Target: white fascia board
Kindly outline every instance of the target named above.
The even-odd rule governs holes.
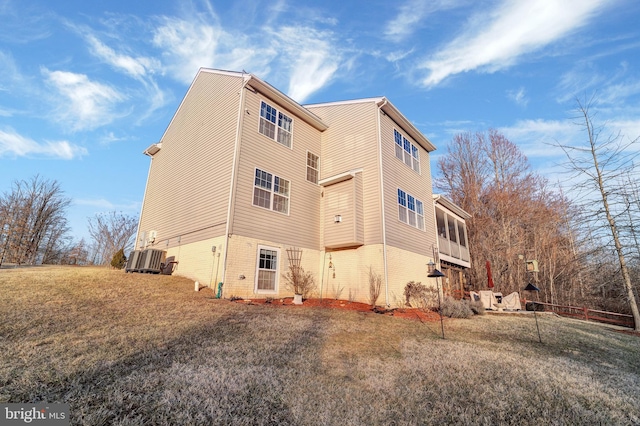
[[[318,130],[323,131],[327,129],[328,125],[323,122],[320,118],[288,96],[266,82],[251,73],[248,85],[279,104],[292,113]]]
[[[433,194],[434,203],[439,204],[443,207],[465,220],[469,219],[473,216],[467,212],[457,205],[451,200],[443,195],[439,194]]]
[[[382,97],[378,104],[384,113],[386,114],[417,142],[419,144],[428,152],[436,151],[436,148],[427,137],[422,134],[388,99]]]
[[[356,169],[352,170],[336,175],[326,178],[319,180],[318,184],[324,187],[328,186],[348,180],[352,179],[359,173],[364,170],[360,168],[361,169]]]

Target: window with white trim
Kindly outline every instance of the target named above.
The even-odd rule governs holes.
[[[399,220],[409,225],[417,228],[421,230],[425,230],[424,221],[424,216],[423,203],[413,196],[398,188],[398,198]]]
[[[292,128],[293,120],[281,111],[261,100],[259,132],[264,135],[278,142],[287,147],[291,148],[292,132]]]
[[[412,143],[394,128],[395,152],[396,157],[417,172],[420,173],[420,162],[419,149],[416,145]]]
[[[277,292],[278,264],[278,260],[280,256],[280,250],[276,248],[258,245],[255,285],[255,293],[272,292]]]
[[[307,181],[317,184],[319,177],[319,157],[311,152],[307,151],[307,178],[306,176]]]
[[[288,214],[289,210],[289,201],[290,181],[274,175],[265,171],[255,168],[253,200],[253,205],[276,211],[281,213]]]

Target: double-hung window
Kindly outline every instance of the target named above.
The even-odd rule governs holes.
[[[258,254],[255,287],[256,292],[277,292],[277,287],[278,267],[279,249],[263,246],[258,246]]]
[[[319,177],[319,157],[311,152],[307,151],[307,175],[306,177],[307,181],[317,184]]]
[[[407,166],[412,168],[416,172],[420,173],[420,159],[418,147],[412,143],[399,132],[394,129],[395,150],[395,154],[398,159],[404,162]]]
[[[398,188],[398,198],[399,220],[409,225],[417,228],[421,230],[425,230],[424,223],[424,216],[423,203],[413,196]]]
[[[263,101],[261,100],[259,132],[264,135],[278,142],[287,147],[291,148],[292,134],[292,128],[293,122],[292,118]]]
[[[256,168],[254,182],[253,205],[276,211],[285,214],[289,214],[289,200],[290,182],[287,180],[267,172]]]

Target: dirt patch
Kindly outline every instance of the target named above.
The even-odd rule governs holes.
[[[287,306],[300,309],[311,308],[316,308],[339,309],[360,312],[368,312],[414,320],[425,322],[433,322],[441,320],[439,316],[436,312],[431,311],[425,312],[416,308],[389,309],[379,306],[372,308],[369,304],[332,299],[305,299],[302,305],[297,305],[293,304],[293,298],[275,298],[273,299],[250,299],[244,300],[240,299],[233,301],[237,303],[260,305],[265,305],[277,307]]]

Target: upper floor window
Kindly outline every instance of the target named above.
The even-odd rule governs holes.
[[[292,131],[292,118],[261,100],[260,117],[260,121],[259,132],[268,137],[290,148],[291,147]]]
[[[290,182],[272,174],[256,168],[255,172],[253,201],[253,205],[276,211],[281,213],[288,214]]]
[[[417,228],[424,231],[424,216],[423,203],[411,195],[398,188],[398,198],[399,220],[409,225]]]
[[[395,151],[396,157],[402,161],[408,166],[420,174],[420,162],[419,151],[418,147],[405,138],[401,133],[394,129]]]
[[[311,152],[307,151],[307,178],[306,176],[307,181],[317,184],[319,177],[319,157]]]

